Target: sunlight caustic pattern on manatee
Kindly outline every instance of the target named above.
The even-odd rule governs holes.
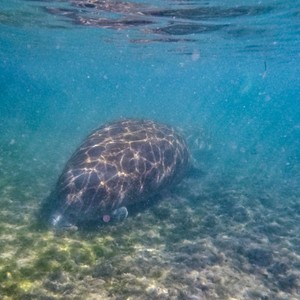
[[[78,148],[67,163],[57,182],[55,189],[46,200],[42,208],[43,212],[54,227],[59,227],[85,225],[91,222],[101,223],[107,223],[113,220],[121,221],[128,216],[127,207],[143,202],[176,184],[182,179],[188,167],[189,157],[189,152],[184,138],[172,127],[149,120],[127,119],[106,124],[91,133]]]

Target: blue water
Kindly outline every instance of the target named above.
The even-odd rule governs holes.
[[[27,200],[35,207],[49,193],[63,166],[78,144],[90,131],[105,122],[126,117],[150,118],[176,126],[188,137],[195,163],[207,176],[200,182],[229,181],[229,188],[247,189],[258,194],[268,193],[276,202],[299,205],[300,191],[300,7],[299,1],[202,1],[106,2],[106,6],[98,0],[98,7],[95,1],[73,1],[32,1],[13,0],[0,2],[0,155],[2,200],[7,196],[8,187],[14,191],[15,201],[25,204]],[[288,292],[299,298],[299,285]]]

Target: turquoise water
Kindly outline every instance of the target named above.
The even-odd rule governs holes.
[[[295,1],[166,1],[145,2],[97,1],[28,1],[14,0],[0,2],[0,206],[0,297],[7,299],[298,299],[300,292],[299,270],[300,166],[300,52],[299,3]],[[127,219],[125,224],[105,227],[98,232],[57,233],[35,227],[35,214],[44,198],[50,193],[65,163],[77,146],[89,132],[103,123],[125,117],[149,118],[178,127],[188,139],[195,166],[202,171],[196,176],[188,177],[156,206]]]

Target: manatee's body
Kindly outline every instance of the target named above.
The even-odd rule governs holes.
[[[75,152],[67,163],[56,185],[55,189],[45,203],[45,208],[53,225],[66,224],[71,224],[75,225],[104,220],[110,220],[110,216],[117,212],[119,208],[125,208],[129,206],[146,200],[180,181],[188,167],[189,154],[185,141],[173,128],[148,120],[138,120],[128,119],[107,124],[92,132]]]

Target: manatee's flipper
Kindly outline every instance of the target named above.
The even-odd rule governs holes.
[[[111,217],[112,215],[112,220],[117,222],[121,222],[125,220],[126,219],[128,215],[128,211],[126,207],[125,206],[121,206],[123,207],[118,208],[113,211]]]

